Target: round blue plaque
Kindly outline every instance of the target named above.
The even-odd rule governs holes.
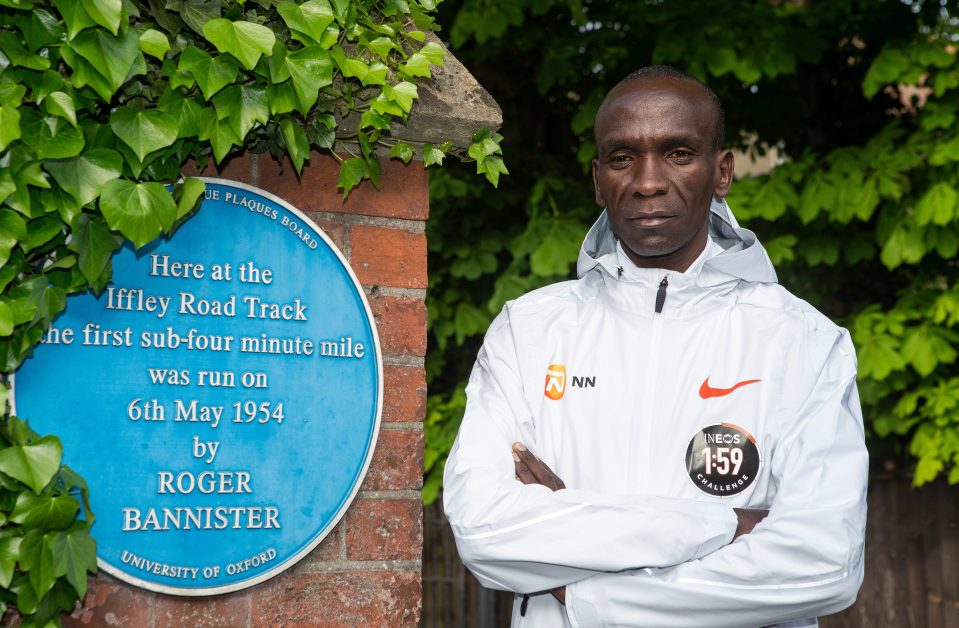
[[[128,243],[113,259],[113,280],[99,298],[89,294],[69,298],[66,310],[15,377],[15,411],[41,433],[55,433],[63,441],[65,461],[89,482],[100,568],[122,580],[150,590],[177,595],[211,595],[242,589],[274,576],[308,554],[338,522],[357,493],[370,461],[378,432],[382,403],[382,368],[378,336],[364,292],[342,255],[319,228],[288,203],[262,190],[227,180],[209,179],[201,209],[174,235],[135,252]]]

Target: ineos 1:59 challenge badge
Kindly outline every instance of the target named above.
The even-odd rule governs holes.
[[[723,423],[706,427],[695,434],[691,440],[687,449],[685,458],[687,471],[694,484],[705,493],[716,496],[729,496],[739,494],[748,488],[756,478],[760,464],[760,454],[754,438],[742,428],[729,423]]]

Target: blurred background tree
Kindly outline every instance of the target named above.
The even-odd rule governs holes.
[[[589,168],[595,152],[591,122],[604,93],[630,72],[650,63],[670,64],[703,79],[718,93],[726,109],[729,145],[738,150],[738,179],[728,201],[739,220],[758,234],[776,265],[782,284],[852,331],[859,355],[861,397],[875,471],[911,475],[918,486],[944,473],[952,484],[959,482],[959,329],[959,273],[955,259],[959,244],[959,65],[957,57],[959,2],[943,0],[650,0],[628,3],[593,0],[445,0],[438,21],[452,50],[504,108],[504,152],[511,173],[494,193],[465,166],[455,165],[431,173],[431,216],[427,226],[430,259],[427,445],[424,500],[434,500],[441,485],[442,468],[465,408],[464,386],[485,330],[505,302],[539,286],[573,277],[575,258],[585,232],[600,211],[594,204]],[[769,164],[745,175],[750,159]]]

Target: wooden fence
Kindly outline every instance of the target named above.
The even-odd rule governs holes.
[[[874,481],[870,488],[866,556],[866,576],[856,604],[842,613],[821,619],[819,624],[824,628],[959,628],[959,487],[939,483],[916,490],[903,480]],[[513,595],[484,589],[461,564],[440,504],[436,503],[424,509],[423,609],[421,625],[426,628],[497,628],[509,625]]]

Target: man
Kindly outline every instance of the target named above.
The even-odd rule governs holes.
[[[469,383],[467,411],[446,467],[444,500],[461,557],[485,586],[518,592],[512,623],[524,626],[815,626],[815,617],[850,606],[861,584],[867,462],[855,377],[855,354],[847,333],[777,284],[775,272],[754,234],[739,227],[723,200],[733,180],[733,155],[723,149],[723,112],[714,94],[701,83],[668,67],[652,67],[635,72],[611,91],[597,113],[595,127],[598,155],[592,166],[597,203],[607,208],[585,238],[578,265],[579,279],[540,289],[510,303],[491,325]]]

